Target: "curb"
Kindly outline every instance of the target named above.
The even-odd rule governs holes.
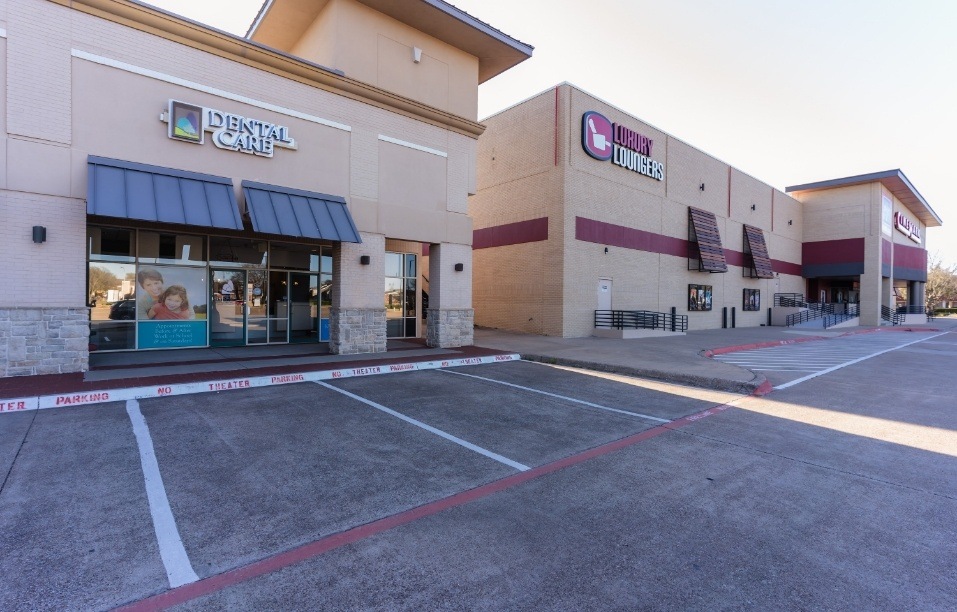
[[[763,375],[757,374],[751,381],[745,382],[732,381],[727,379],[717,378],[687,374],[678,374],[673,372],[584,361],[543,355],[529,354],[522,354],[521,359],[540,363],[566,366],[597,371],[651,379],[659,381],[729,392],[747,394],[753,394],[767,385],[770,391],[770,385]]]
[[[513,361],[520,359],[519,354],[501,354],[489,356],[413,362],[329,370],[296,372],[264,376],[215,378],[209,380],[136,387],[115,388],[92,391],[33,396],[0,400],[0,414],[105,403],[110,402],[216,392],[356,377]]]

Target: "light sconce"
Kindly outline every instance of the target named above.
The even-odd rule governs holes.
[[[46,238],[46,228],[43,226],[33,226],[32,231],[32,236],[33,242],[39,244],[45,242]]]
[[[416,63],[420,63],[421,61],[422,50],[421,49],[417,47],[413,47],[413,62]]]
[[[608,247],[604,247],[604,253],[607,254],[608,254],[609,250]]]
[[[367,255],[364,255],[360,256],[360,264],[363,265],[370,265],[371,261],[371,257]]]
[[[460,272],[464,270],[464,264],[462,263],[457,263],[454,265],[454,269],[456,272]]]
[[[789,226],[793,225],[793,220],[788,220],[788,224]]]
[[[752,204],[751,206],[751,210],[754,211],[756,210],[756,204]]]
[[[705,189],[705,183],[701,183],[699,187],[700,191],[704,191]]]

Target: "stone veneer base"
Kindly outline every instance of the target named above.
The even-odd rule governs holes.
[[[427,314],[427,346],[441,348],[448,348],[466,346],[471,346],[474,342],[474,309],[428,309]]]
[[[0,307],[0,377],[73,373],[87,371],[89,367],[89,341],[90,331],[89,308]]]
[[[386,339],[386,310],[382,308],[332,308],[330,312],[330,352],[334,354],[352,354],[385,352],[387,348]]]

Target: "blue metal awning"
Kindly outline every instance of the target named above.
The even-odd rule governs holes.
[[[94,156],[88,156],[87,214],[137,220],[238,230],[243,228],[231,179],[222,177]]]
[[[263,233],[343,242],[362,243],[359,233],[348,210],[345,200],[341,197],[247,181],[243,181],[242,186],[247,208],[254,230]]]

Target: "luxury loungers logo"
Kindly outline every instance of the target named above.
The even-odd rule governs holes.
[[[170,100],[168,112],[161,115],[161,120],[168,123],[168,138],[203,145],[205,132],[212,132],[211,140],[219,148],[266,157],[273,157],[274,149],[280,147],[295,150],[297,146],[295,139],[291,138],[287,127],[174,100]]]
[[[611,160],[614,164],[661,181],[664,177],[664,164],[651,159],[654,141],[637,132],[619,124],[614,124],[602,115],[594,111],[588,111],[582,115],[582,147],[592,157],[601,161]]]

